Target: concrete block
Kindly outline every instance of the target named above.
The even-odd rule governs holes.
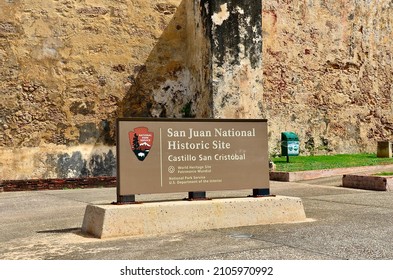
[[[290,177],[290,172],[272,171],[270,172],[269,173],[269,180],[275,181],[290,182],[291,178]]]
[[[121,205],[87,205],[82,228],[82,232],[101,238],[128,236],[144,236],[203,230],[247,226],[278,223],[301,222],[306,220],[303,204],[300,198],[278,196],[258,198],[249,197],[245,198],[230,198],[199,201],[178,201],[150,202],[141,204]]]
[[[393,189],[393,177],[388,177],[365,175],[356,175],[351,174],[347,175],[344,175],[342,181],[343,188],[344,187],[362,189],[366,190],[385,191],[392,191]]]

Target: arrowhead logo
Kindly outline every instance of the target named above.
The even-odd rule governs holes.
[[[148,131],[148,128],[144,127],[137,127],[139,128],[134,128],[134,131],[129,132],[129,140],[131,147],[132,150],[138,159],[138,160],[142,161],[146,158],[150,151],[153,145],[154,133]]]

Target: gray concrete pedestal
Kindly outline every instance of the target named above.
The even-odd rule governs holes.
[[[150,202],[141,204],[121,205],[87,205],[82,228],[82,232],[101,238],[128,236],[146,236],[191,231],[258,225],[279,223],[304,222],[306,218],[301,198],[278,196],[258,198],[251,197],[243,198],[231,198],[197,201],[178,201]]]

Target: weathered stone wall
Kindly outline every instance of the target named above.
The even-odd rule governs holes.
[[[183,117],[213,118],[212,109],[213,108],[212,93],[212,82],[211,45],[209,33],[210,28],[208,22],[209,21],[208,10],[205,5],[204,1],[190,1],[186,1],[187,9],[187,54],[186,63],[191,75],[192,79],[189,86],[190,90],[193,94],[194,98],[192,102],[186,104],[183,111]]]
[[[251,0],[208,0],[210,14],[209,15],[211,33],[212,51],[212,82],[213,114],[215,118],[233,118],[237,119],[258,118],[262,118],[262,96],[263,92],[262,87],[262,32],[261,28],[262,22],[262,2]]]
[[[0,0],[0,179],[54,178],[88,176],[115,175],[116,166],[114,129],[116,116],[183,117],[211,117],[268,118],[271,154],[277,153],[281,131],[294,131],[300,136],[302,153],[346,153],[364,151],[375,152],[376,140],[392,137],[393,122],[392,103],[392,19],[393,5],[390,0],[372,1],[344,0],[266,0],[262,2],[263,56],[263,69],[256,71],[262,60],[244,55],[257,50],[248,43],[254,39],[257,46],[260,38],[247,20],[227,38],[218,36],[220,27],[231,29],[229,18],[259,10],[248,7],[254,1],[227,1],[199,0]],[[226,51],[238,45],[242,63],[230,63],[233,54]],[[233,94],[235,87],[240,94]],[[226,58],[221,65],[222,54]],[[251,33],[255,38],[246,37]]]
[[[265,107],[266,116],[269,120],[270,146],[272,150],[278,146],[281,131],[294,131],[300,136],[302,152],[316,153],[333,152],[337,153],[376,152],[376,144],[378,139],[392,139],[393,129],[393,73],[392,68],[393,2],[388,0],[374,1],[342,0],[310,0],[306,1],[294,0],[272,0],[263,2],[263,24],[264,90],[263,103]]]
[[[141,0],[1,0],[0,5],[0,179],[52,178],[107,175],[115,175],[116,166],[114,129],[116,116],[153,116],[182,117],[182,108],[194,98],[186,89],[190,74],[184,65],[186,29],[184,1],[176,0],[147,1]],[[161,97],[166,94],[173,97]]]

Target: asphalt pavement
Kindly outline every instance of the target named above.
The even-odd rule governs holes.
[[[304,204],[307,220],[301,223],[277,224],[188,232],[158,236],[99,239],[83,235],[81,230],[86,204],[107,204],[116,200],[116,188],[13,192],[0,192],[0,260],[7,260],[139,260],[172,259],[199,260],[253,260],[257,259],[276,260],[329,260],[358,259],[373,260],[382,259],[389,260],[393,259],[393,244],[392,240],[393,224],[393,192],[382,192],[340,188],[341,177],[335,178],[297,182],[270,182],[272,194],[285,196],[300,197]],[[137,200],[144,201],[179,199],[186,197],[186,193],[146,195],[137,196]],[[250,194],[251,190],[222,192],[207,192],[209,198],[228,197],[243,197]]]

